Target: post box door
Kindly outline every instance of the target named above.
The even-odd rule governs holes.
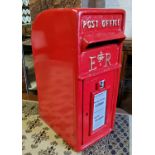
[[[112,125],[112,120],[114,113],[113,109],[115,106],[113,100],[114,82],[117,82],[115,81],[116,75],[118,70],[116,69],[117,70],[108,71],[95,77],[91,77],[87,79],[84,80],[83,85],[83,94],[84,92],[83,101],[83,143],[88,143],[93,140],[108,134],[111,130],[113,123]]]

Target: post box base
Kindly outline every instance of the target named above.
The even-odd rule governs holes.
[[[72,148],[77,152],[78,152],[82,151],[88,147],[89,147],[94,144],[98,141],[106,136],[112,132],[112,128],[108,130],[106,134],[105,132],[105,135],[101,137],[96,137],[98,138],[94,139],[88,143],[86,144],[84,144],[78,147],[74,146],[76,147],[72,146]]]

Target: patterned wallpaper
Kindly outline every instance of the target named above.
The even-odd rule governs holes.
[[[29,5],[29,0],[22,0],[22,24],[30,24],[31,22],[31,17]]]

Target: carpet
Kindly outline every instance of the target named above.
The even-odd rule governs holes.
[[[68,144],[66,144],[64,140],[60,137],[42,120],[38,114],[38,103],[37,101],[33,101],[23,100],[22,105],[22,149],[23,155],[129,155],[130,150],[130,143],[131,139],[130,134],[131,127],[130,126],[130,115],[116,113],[115,124],[114,129],[111,133],[94,144],[83,151],[78,153],[73,150],[72,149]]]

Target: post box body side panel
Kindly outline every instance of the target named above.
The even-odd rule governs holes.
[[[39,103],[39,112],[41,116],[46,122],[50,126],[72,146],[75,148],[77,144],[76,117],[76,103],[77,83],[78,83],[76,79],[77,75],[77,23],[76,16],[75,12],[70,10],[66,11],[58,10],[60,11],[47,10],[40,14],[36,19],[33,24],[32,31],[32,43],[34,60],[34,64],[37,84]]]

